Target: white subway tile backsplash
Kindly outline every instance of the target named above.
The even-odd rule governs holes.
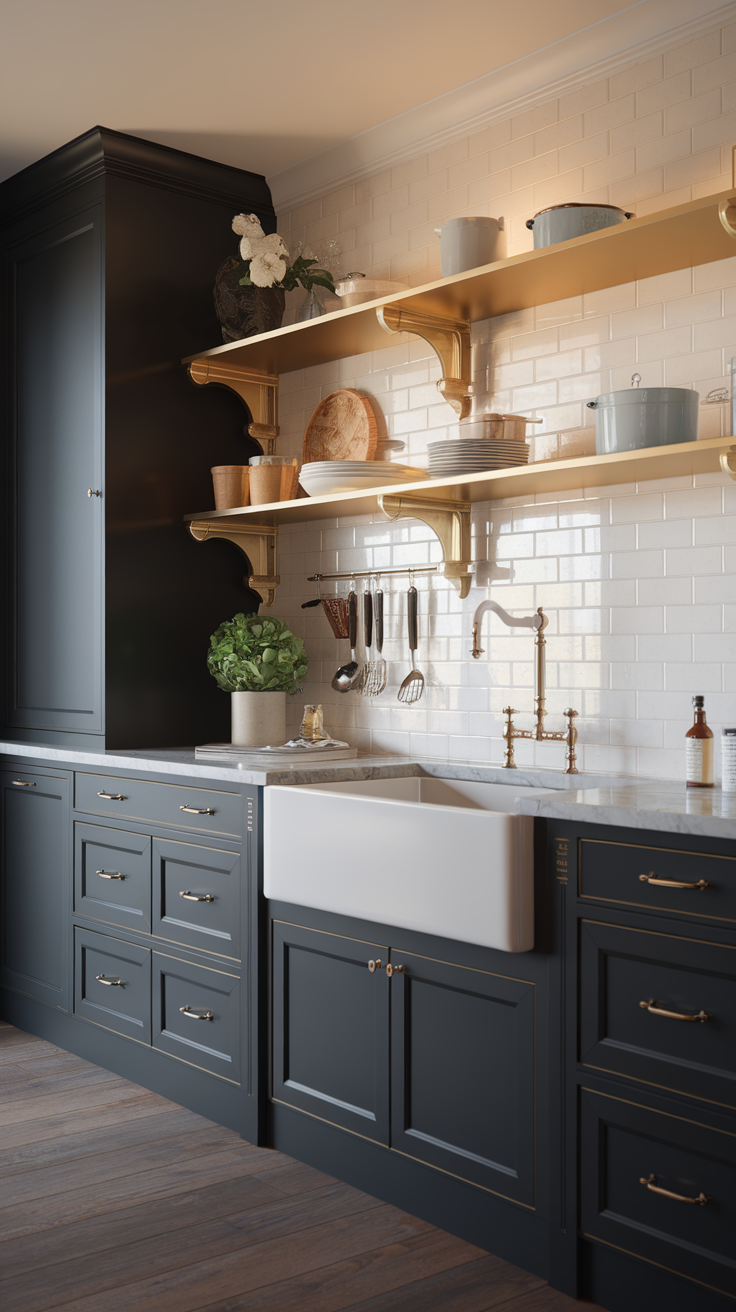
[[[514,613],[525,616],[541,605],[547,615],[548,707],[555,717],[571,702],[579,708],[580,758],[583,768],[682,778],[692,692],[706,691],[711,723],[736,722],[736,486],[720,474],[709,474],[544,495],[473,507],[472,551],[484,589]],[[532,248],[525,220],[543,206],[571,200],[619,204],[641,216],[730,186],[730,148],[736,137],[736,24],[713,29],[560,98],[554,97],[374,176],[342,186],[278,219],[289,241],[338,233],[345,268],[400,278],[412,287],[439,276],[439,243],[433,228],[456,214],[506,214],[511,254]],[[532,634],[484,619],[484,657],[468,660],[472,614],[484,591],[476,586],[464,602],[445,579],[420,577],[420,663],[428,676],[425,698],[418,707],[399,707],[395,693],[407,666],[404,605],[407,580],[384,578],[390,686],[379,699],[338,698],[328,685],[340,651],[320,610],[302,612],[307,573],[437,562],[440,546],[421,522],[345,518],[282,529],[278,612],[305,637],[312,668],[303,696],[290,699],[290,727],[297,728],[304,698],[324,701],[328,726],[368,750],[501,761],[502,708],[512,699],[530,724],[533,687]],[[531,436],[533,459],[593,453],[596,417],[584,402],[603,391],[628,387],[635,371],[646,385],[693,386],[702,393],[722,384],[729,357],[736,354],[736,256],[516,312],[472,326],[476,409],[520,410],[545,420]],[[423,465],[428,440],[458,435],[456,416],[435,391],[440,366],[426,341],[405,336],[381,351],[284,376],[281,381],[282,449],[299,454],[304,424],[320,399],[337,386],[356,387],[374,399],[381,432],[405,441],[393,458]],[[553,745],[526,743],[516,749],[519,764],[560,765]],[[700,409],[699,436],[718,435],[731,425],[726,406]]]

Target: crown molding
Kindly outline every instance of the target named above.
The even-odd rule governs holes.
[[[283,213],[324,194],[438,148],[493,123],[595,81],[736,18],[736,3],[721,4],[718,0],[638,0],[623,12],[598,22],[574,34],[365,131],[267,178],[277,213]]]
[[[104,127],[96,126],[18,173],[0,183],[0,198],[4,224],[15,222],[32,212],[41,202],[48,203],[95,180],[113,175],[197,198],[202,197],[236,210],[246,204],[272,225],[273,214],[268,187],[263,176]]]

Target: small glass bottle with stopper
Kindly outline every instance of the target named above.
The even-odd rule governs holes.
[[[694,715],[694,724],[686,733],[686,783],[688,788],[705,787],[713,787],[714,769],[713,771],[714,739],[712,730],[707,726],[704,708],[704,696],[698,695],[693,697]]]

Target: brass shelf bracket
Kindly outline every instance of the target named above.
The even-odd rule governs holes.
[[[438,391],[457,413],[459,419],[463,419],[470,413],[472,396],[470,330],[469,321],[440,316],[390,303],[376,310],[379,324],[389,333],[407,332],[422,337],[433,348],[441,364],[443,377],[437,383]]]
[[[736,446],[732,446],[728,451],[720,454],[720,463],[722,471],[729,476],[734,481],[736,481]]]
[[[216,538],[226,539],[238,547],[245,557],[252,572],[246,575],[243,581],[246,586],[260,596],[262,604],[271,607],[274,603],[280,578],[276,572],[276,549],[278,530],[276,526],[261,524],[224,524],[220,521],[192,520],[188,526],[192,537],[200,542]]]
[[[196,385],[214,384],[226,387],[235,392],[245,404],[251,415],[251,421],[247,427],[247,433],[260,444],[264,454],[272,454],[275,440],[279,435],[278,418],[278,376],[232,364],[221,363],[216,360],[195,360],[188,367],[189,376]]]
[[[388,519],[413,518],[425,523],[436,536],[442,548],[443,564],[437,568],[437,573],[449,579],[459,592],[461,598],[465,598],[470,590],[473,567],[470,557],[471,534],[470,527],[470,502],[450,499],[433,499],[405,493],[400,495],[385,494],[378,497],[379,508]]]

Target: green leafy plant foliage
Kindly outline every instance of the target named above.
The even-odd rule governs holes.
[[[227,692],[246,691],[284,691],[295,694],[300,688],[308,669],[305,650],[301,639],[295,636],[283,622],[277,619],[239,613],[221,625],[211,637],[207,660],[208,669],[220,689]]]

